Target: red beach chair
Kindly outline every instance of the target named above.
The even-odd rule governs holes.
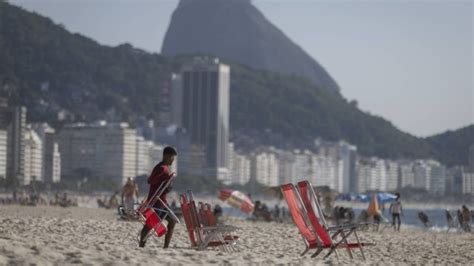
[[[322,242],[323,245],[317,253],[313,254],[313,257],[317,256],[324,248],[336,247],[332,248],[326,256],[329,256],[337,248],[337,245],[341,245],[345,247],[350,257],[353,258],[351,249],[358,248],[361,252],[362,258],[365,259],[363,248],[364,246],[375,245],[372,243],[361,243],[357,231],[360,226],[365,226],[368,224],[350,224],[339,226],[329,227],[325,219],[317,197],[312,185],[309,181],[305,180],[306,181],[301,181],[297,184],[298,190],[308,217],[313,228]],[[355,236],[357,243],[348,243],[348,237],[353,234]],[[333,246],[333,243],[339,235],[342,239]],[[332,232],[332,237],[330,234]]]
[[[325,259],[338,249],[345,248],[348,252],[349,256],[353,258],[351,250],[357,248],[361,250],[362,259],[366,259],[362,247],[372,245],[372,243],[361,243],[356,231],[359,225],[348,225],[332,227],[328,227],[323,215],[318,201],[311,184],[307,181],[298,183],[299,194],[293,184],[286,184],[281,187],[284,196],[289,208],[294,221],[300,232],[305,240],[306,248],[302,255],[311,249],[317,249],[312,257],[319,255],[325,249],[329,249]],[[353,243],[348,243],[348,236],[355,235],[357,242]],[[312,203],[316,206],[317,213],[315,212]],[[341,239],[337,239],[339,236]]]

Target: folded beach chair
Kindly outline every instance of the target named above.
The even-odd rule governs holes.
[[[191,243],[191,246],[201,250],[205,249],[208,247],[217,247],[227,252],[235,251],[236,250],[234,246],[236,238],[227,236],[238,228],[225,225],[216,225],[210,226],[203,224],[208,222],[208,218],[204,223],[193,199],[192,193],[188,193],[189,195],[183,193],[180,196],[181,209]],[[201,215],[209,215],[205,213],[206,209],[206,205],[201,203],[202,209]]]
[[[315,193],[311,185],[308,181],[298,182],[298,190],[291,184],[282,185],[281,190],[288,204],[289,210],[295,224],[303,237],[306,245],[306,249],[301,255],[305,254],[311,249],[317,249],[312,257],[319,255],[325,249],[329,249],[325,259],[338,249],[346,249],[350,257],[353,257],[351,250],[357,248],[361,250],[361,256],[365,259],[362,247],[372,245],[371,243],[361,243],[356,231],[359,225],[346,225],[331,227],[327,225]],[[348,236],[355,235],[357,242],[353,243],[348,243]]]
[[[147,195],[136,211],[136,215],[138,216],[140,222],[148,227],[152,229],[145,238],[145,241],[152,233],[150,232],[155,232],[157,237],[160,237],[167,233],[167,228],[163,223],[165,219],[169,216],[177,223],[181,223],[178,218],[167,204],[160,199],[161,195],[166,191],[173,181],[175,177],[173,176],[165,183],[161,184],[149,201]],[[153,206],[158,202],[162,203],[160,204],[163,208],[157,208]],[[138,233],[137,240],[140,236],[140,230]]]
[[[185,222],[186,228],[188,232],[189,238],[191,242],[191,246],[193,247],[197,247],[199,243],[198,244],[198,240],[197,223],[194,219],[190,205],[189,200],[187,197],[188,196],[184,193],[180,195],[180,202],[182,214],[182,216]]]

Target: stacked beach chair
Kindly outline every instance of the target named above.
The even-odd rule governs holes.
[[[217,220],[209,204],[200,202],[196,205],[192,192],[188,191],[188,193],[184,193],[180,195],[180,200],[182,215],[185,222],[191,244],[192,247],[201,250],[211,247],[215,247],[227,252],[237,251],[235,244],[239,237],[231,234],[239,228],[228,225],[217,224]]]
[[[309,181],[300,181],[296,187],[292,184],[286,184],[281,186],[281,190],[288,205],[289,210],[293,220],[300,233],[303,238],[306,247],[301,255],[305,255],[308,251],[312,249],[316,250],[312,257],[316,257],[324,250],[329,250],[324,258],[328,257],[335,252],[338,257],[337,249],[345,249],[351,259],[354,257],[352,250],[356,249],[360,250],[361,257],[365,260],[365,256],[363,248],[367,246],[374,245],[373,243],[362,243],[357,232],[357,231],[362,224],[347,224],[333,227],[329,227],[326,221],[315,193],[313,187]],[[349,242],[349,238],[355,238],[355,241]]]
[[[161,196],[168,188],[174,180],[175,176],[173,175],[167,182],[162,184],[156,191],[154,195],[147,201],[148,197],[145,198],[136,211],[135,215],[141,223],[151,229],[145,239],[145,240],[149,238],[153,233],[158,237],[160,237],[167,233],[167,229],[163,222],[164,222],[169,215],[176,223],[180,223],[179,219],[167,204],[161,200]],[[162,207],[158,208],[154,207],[157,202],[160,202]],[[140,237],[140,230],[136,238],[139,239]]]

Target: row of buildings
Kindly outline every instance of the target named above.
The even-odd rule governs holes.
[[[63,177],[73,179],[80,180],[92,178],[102,178],[110,181],[111,185],[119,186],[125,183],[127,178],[144,175],[148,175],[156,164],[162,159],[163,146],[157,144],[151,140],[146,140],[136,129],[130,128],[127,123],[108,123],[105,121],[100,121],[90,124],[79,123],[67,125],[60,131],[57,137],[62,157],[62,163],[61,167]],[[177,171],[177,164],[173,164],[173,171]]]
[[[234,152],[233,159],[232,177],[226,183],[246,184],[252,180],[267,186],[276,186],[283,183],[296,182],[303,179],[308,179],[314,184],[320,186],[327,186],[340,192],[393,191],[408,187],[421,189],[439,195],[474,194],[474,173],[467,167],[455,167],[449,168],[432,159],[422,160],[390,160],[373,157],[367,158],[357,155],[356,147],[345,142],[323,143],[318,140],[314,151],[305,150],[283,151],[270,146],[245,154]]]
[[[6,99],[0,97],[0,179],[4,179],[9,181],[13,184],[22,185],[27,185],[34,181],[40,181],[50,183],[59,182],[61,177],[61,159],[58,144],[55,139],[55,130],[47,125],[42,123],[34,124],[27,124],[26,119],[27,111],[25,107],[9,107]]]
[[[6,179],[17,185],[28,185],[34,181],[42,182],[51,184],[59,182],[61,178],[84,181],[90,179],[102,179],[107,180],[111,183],[111,187],[122,185],[128,177],[132,177],[149,174],[155,164],[161,160],[163,147],[150,140],[146,140],[137,130],[129,127],[127,123],[109,123],[102,121],[90,124],[79,123],[66,125],[58,133],[45,123],[27,124],[26,119],[27,111],[25,107],[9,107],[4,100],[0,99],[1,106],[0,113],[0,179]],[[173,170],[177,169],[176,163]]]

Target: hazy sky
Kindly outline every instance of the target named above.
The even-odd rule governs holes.
[[[401,129],[419,136],[425,136],[474,123],[473,22],[474,5],[472,1],[427,1],[379,0],[368,1],[356,0],[348,1],[328,0],[324,1],[298,0],[252,0],[254,4],[262,11],[264,15],[324,66],[339,84],[343,95],[349,99],[356,99],[361,109],[385,117]],[[149,51],[159,52],[172,13],[177,4],[176,0],[11,0],[11,2],[49,17],[58,23],[62,23],[69,31],[81,33],[94,39],[103,44],[114,45],[126,42]]]

